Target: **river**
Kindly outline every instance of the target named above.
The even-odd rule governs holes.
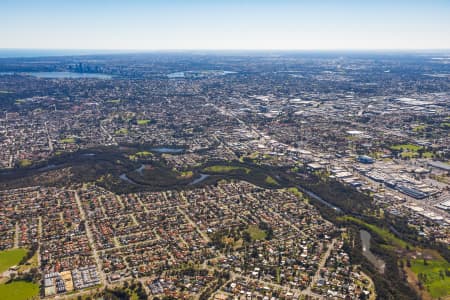
[[[150,151],[159,153],[163,153],[174,154],[181,153],[185,150],[181,148],[176,148],[162,147],[158,147],[156,148],[151,148]]]
[[[340,213],[343,213],[342,209],[339,208],[326,201],[319,196],[312,192],[300,186],[298,186],[298,188],[301,192],[305,193],[312,198],[313,198],[326,205],[331,208]]]
[[[124,173],[123,173],[121,174],[120,174],[119,178],[124,181],[129,183],[133,185],[141,185],[137,183],[131,179]]]
[[[189,185],[193,185],[197,184],[201,182],[207,178],[211,176],[207,174],[204,174],[200,173],[200,177],[199,177],[195,179],[191,182],[190,181]]]

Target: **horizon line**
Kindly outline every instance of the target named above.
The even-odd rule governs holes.
[[[154,49],[147,48],[143,49],[135,48],[64,48],[28,48],[0,47],[0,51],[11,50],[17,51],[18,50],[34,50],[57,51],[114,51],[123,52],[127,51],[138,52],[166,52],[173,51],[450,51],[450,48],[152,48]]]
[[[277,55],[281,56],[286,55],[302,54],[307,55],[329,55],[333,54],[338,55],[383,55],[440,55],[447,59],[450,58],[450,48],[439,48],[417,49],[398,48],[386,49],[377,48],[373,49],[369,48],[364,49],[360,48],[334,49],[237,49],[202,49],[198,48],[188,49],[101,49],[49,48],[0,48],[0,60],[23,59],[31,59],[55,57],[79,57],[100,56],[115,55],[113,56],[155,54],[180,55],[185,54],[198,55],[222,55],[226,56],[235,55],[241,56],[270,55]]]

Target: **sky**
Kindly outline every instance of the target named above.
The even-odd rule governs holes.
[[[66,0],[0,0],[0,48],[65,49],[167,50],[218,49],[302,50],[431,49],[450,49],[450,0],[272,0]]]

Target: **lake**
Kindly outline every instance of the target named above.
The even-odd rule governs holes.
[[[223,76],[231,74],[237,74],[237,72],[231,71],[202,70],[203,71],[191,71],[175,72],[168,74],[167,75],[168,78],[178,78],[195,77],[216,76]]]
[[[171,73],[166,76],[169,78],[183,78],[185,77],[184,72],[173,72],[175,73]]]
[[[385,262],[379,258],[374,255],[370,250],[370,244],[371,236],[369,232],[365,230],[360,230],[360,236],[362,243],[362,250],[363,254],[378,270],[381,274],[383,274],[385,269]]]
[[[184,150],[185,149],[177,148],[159,147],[157,148],[153,148],[149,150],[153,152],[163,153],[167,153],[171,154],[182,153]]]
[[[39,78],[45,78],[66,79],[64,78],[73,79],[85,78],[104,79],[112,79],[111,75],[96,73],[85,73],[65,72],[0,72],[0,75],[13,75],[15,74],[20,75],[24,75],[33,76]]]

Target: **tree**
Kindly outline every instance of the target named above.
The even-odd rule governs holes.
[[[273,231],[272,227],[269,227],[266,231],[267,234],[266,237],[267,240],[271,240],[272,239],[274,234],[273,235]]]
[[[242,235],[243,240],[247,243],[250,243],[251,241],[251,235],[248,233],[250,232],[244,231]]]

